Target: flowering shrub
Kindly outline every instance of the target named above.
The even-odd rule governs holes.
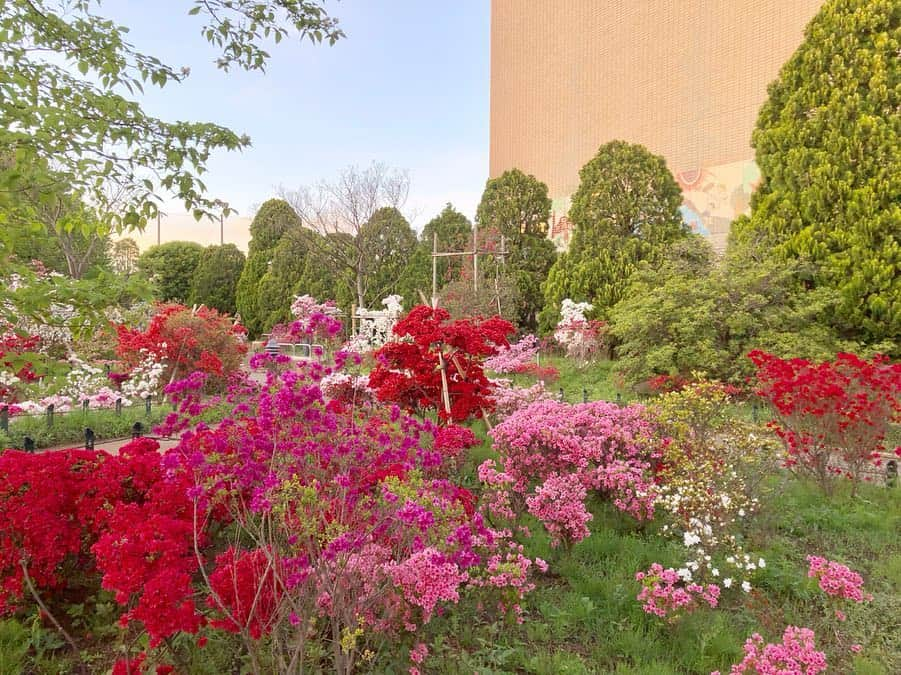
[[[459,422],[475,417],[481,417],[492,409],[491,384],[483,373],[484,358],[495,355],[500,347],[507,345],[507,336],[513,332],[513,325],[497,317],[481,321],[467,320],[449,321],[450,316],[445,309],[417,306],[393,327],[394,333],[400,340],[387,343],[376,353],[377,365],[370,375],[370,384],[380,400],[395,403],[410,411],[436,410],[440,420]]]
[[[538,401],[552,400],[553,396],[540,381],[529,387],[519,387],[515,385],[509,379],[490,379],[493,388],[491,393],[495,412],[500,419],[504,419],[513,413]]]
[[[333,301],[328,301],[321,303],[311,296],[307,295],[296,296],[290,309],[295,321],[286,328],[292,339],[302,336],[308,339],[314,339],[329,340],[334,338],[342,331],[342,324],[338,316],[341,312]]]
[[[585,503],[589,492],[596,491],[608,497],[616,507],[638,519],[649,519],[653,516],[655,493],[651,472],[656,454],[651,443],[653,427],[645,418],[641,406],[622,407],[604,402],[571,405],[546,399],[511,414],[491,431],[503,471],[498,471],[496,460],[486,460],[479,468],[479,477],[486,485],[493,512],[500,517],[512,518],[525,509],[540,519],[551,535],[553,545],[578,541],[588,535],[587,523],[592,519]]]
[[[790,673],[801,675],[815,675],[827,671],[826,653],[816,650],[814,632],[808,628],[799,628],[789,625],[784,632],[781,643],[764,644],[764,638],[755,632],[744,644],[744,658],[739,664],[733,665],[730,671],[731,675],[739,675],[745,673],[757,673],[763,675],[781,675]],[[720,675],[717,670],[712,675]]]
[[[223,387],[228,377],[239,369],[247,348],[243,340],[245,329],[228,317],[203,306],[195,310],[176,304],[159,304],[146,330],[132,329],[120,324],[117,329],[119,343],[116,351],[128,367],[150,369],[147,359],[151,356],[164,367],[163,376],[168,382],[194,371],[206,372],[208,386],[214,389]]]
[[[166,370],[165,360],[158,357],[146,350],[141,350],[142,358],[127,374],[120,378],[119,387],[124,397],[144,399],[157,393],[160,389],[162,378]]]
[[[25,355],[38,349],[40,345],[40,338],[35,335],[23,335],[15,330],[12,325],[5,321],[0,321],[0,403],[13,403],[19,400],[23,386],[38,379],[32,363],[25,359]]]
[[[883,356],[868,361],[851,354],[839,354],[834,361],[815,364],[803,359],[784,360],[755,349],[748,355],[757,367],[758,393],[771,403],[778,415],[772,426],[785,443],[789,454],[786,465],[802,474],[814,478],[824,491],[830,493],[835,475],[845,475],[856,483],[861,477],[861,470],[885,450],[884,442],[890,424],[901,419],[901,363],[891,363]],[[895,448],[896,453],[901,457],[901,448]]]
[[[128,588],[144,602],[159,602],[158,587],[167,588],[169,581],[154,586],[152,577],[133,578],[133,563],[154,564],[146,561],[155,551],[148,543],[166,536],[159,519],[148,522],[145,515],[172,500],[187,504],[183,488],[167,488],[160,467],[157,442],[147,439],[140,439],[124,446],[116,456],[101,451],[71,450],[32,454],[9,450],[0,455],[0,518],[4,523],[0,536],[0,614],[12,612],[28,601],[26,576],[40,593],[53,593],[73,585],[95,590],[102,577],[105,586],[118,578],[131,578]],[[134,558],[124,559],[119,555],[115,565],[109,565],[104,546],[97,544],[115,532],[138,549]],[[170,615],[165,607],[158,607],[146,616],[157,615],[161,621]],[[158,567],[161,573],[168,573],[165,559]]]
[[[536,336],[529,334],[524,336],[517,342],[508,346],[499,347],[497,354],[485,360],[484,367],[500,374],[518,373],[525,372],[533,365],[539,349],[539,342]]]
[[[750,589],[748,577],[766,562],[745,552],[740,542],[741,531],[758,508],[764,480],[776,468],[779,442],[755,426],[733,418],[727,411],[731,398],[717,382],[700,381],[675,392],[662,395],[650,410],[658,429],[661,451],[657,474],[657,506],[668,516],[663,531],[678,536],[690,551],[691,559],[686,562],[685,569],[702,577],[721,579],[728,589],[736,576],[745,591]]]
[[[308,658],[307,641],[318,640],[329,646],[336,672],[348,672],[367,642],[389,634],[401,640],[450,606],[476,594],[485,607],[515,613],[521,596],[532,588],[527,575],[532,563],[505,532],[488,527],[471,493],[448,479],[448,462],[477,441],[468,429],[441,427],[403,415],[398,408],[353,407],[324,397],[319,382],[337,372],[311,360],[294,369],[269,369],[259,391],[237,386],[229,395],[237,402],[233,414],[213,429],[201,425],[183,436],[181,444],[164,458],[168,471],[189,477],[191,497],[200,513],[214,513],[244,533],[204,571],[207,614],[213,626],[239,635],[253,661],[263,649],[280,646],[285,663]],[[201,410],[197,395],[202,378],[169,387],[181,410],[195,414]],[[265,648],[258,640],[266,635],[273,639]]]
[[[323,395],[326,399],[337,400],[346,405],[360,405],[374,401],[374,392],[370,389],[368,377],[363,375],[353,375],[342,372],[336,372],[322,377],[320,384]]]
[[[554,330],[554,338],[566,351],[567,357],[576,359],[581,363],[585,363],[598,353],[604,345],[606,333],[606,324],[601,321],[587,319],[585,315],[593,309],[593,305],[585,302],[576,303],[567,298],[563,300],[561,308],[561,319]]]
[[[809,564],[808,577],[816,579],[821,590],[829,596],[833,598],[852,600],[858,604],[872,599],[872,595],[863,591],[863,578],[857,573],[840,563],[817,556],[806,556]]]
[[[643,603],[643,610],[649,614],[653,614],[662,618],[676,618],[679,614],[692,611],[703,601],[713,609],[717,606],[720,593],[720,587],[712,583],[706,586],[695,583],[685,582],[674,568],[664,568],[658,563],[653,563],[649,569],[635,574],[635,580],[642,582],[642,589],[637,597],[638,601]]]

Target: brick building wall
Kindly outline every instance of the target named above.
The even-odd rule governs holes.
[[[759,179],[749,140],[768,86],[802,39],[804,28],[823,0],[491,0],[490,176],[515,167],[546,181],[555,206],[551,233],[561,246],[567,244],[571,228],[565,218],[569,197],[578,186],[578,171],[606,140],[621,139],[640,143],[664,157],[685,192],[684,216],[694,229],[710,236],[717,249],[724,246],[730,220],[747,209],[749,195]]]

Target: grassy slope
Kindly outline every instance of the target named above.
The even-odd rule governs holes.
[[[643,528],[605,504],[595,504],[591,536],[568,552],[551,550],[539,527],[531,528],[536,537],[528,544],[528,553],[547,559],[552,569],[529,598],[525,624],[500,628],[477,624],[473,617],[457,614],[432,626],[438,636],[427,673],[638,673],[647,674],[728,672],[729,665],[740,661],[744,640],[754,632],[777,641],[786,625],[808,626],[816,630],[818,643],[831,655],[837,651],[824,621],[831,613],[806,577],[806,555],[815,554],[841,561],[862,573],[875,601],[850,609],[843,628],[849,639],[865,646],[860,656],[852,660],[846,650],[830,662],[830,672],[901,673],[901,554],[901,490],[867,485],[853,498],[847,490],[828,501],[815,488],[788,477],[778,477],[773,486],[777,498],[769,501],[748,534],[752,550],[765,558],[768,565],[755,576],[755,590],[749,595],[729,593],[717,610],[700,611],[671,624],[645,614],[635,599],[639,589],[633,574],[655,562],[676,566],[685,560],[682,546],[658,535],[656,524]],[[612,383],[609,361],[582,370],[555,360],[561,375],[554,387],[563,386],[568,401],[580,401],[583,386],[591,399],[615,400],[617,389]],[[473,451],[465,482],[474,485],[474,466],[493,454],[487,442]],[[735,414],[751,415],[750,406],[739,406]],[[485,438],[484,426],[476,429]]]

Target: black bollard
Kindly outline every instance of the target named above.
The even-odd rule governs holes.
[[[562,403],[563,402],[565,398],[564,395],[564,389],[561,387],[559,390],[559,399]]]
[[[35,452],[35,440],[28,436],[25,436],[23,440],[24,449],[26,452],[33,453]]]
[[[139,438],[143,435],[143,426],[141,422],[137,420],[132,427],[132,432],[131,436],[133,440]]]
[[[145,400],[145,412],[148,417],[151,415],[152,399],[151,393],[146,395]]]
[[[4,433],[8,433],[9,427],[9,411],[8,406],[4,405],[0,410],[0,428]]]
[[[898,464],[896,460],[892,459],[886,463],[886,485],[893,488],[897,485],[898,473]]]
[[[582,388],[582,397],[583,403],[587,403],[588,401],[588,392],[586,388]]]
[[[53,403],[47,407],[46,412],[46,416],[47,424],[48,428],[53,426],[54,418],[54,411],[55,409]]]
[[[117,398],[115,405],[115,411],[116,415],[121,415],[122,411],[122,400],[121,398]]]
[[[86,450],[93,450],[95,446],[95,432],[90,428],[85,428],[84,432],[85,440],[85,444],[84,446]]]

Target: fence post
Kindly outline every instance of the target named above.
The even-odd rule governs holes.
[[[147,417],[150,417],[151,413],[152,401],[152,396],[149,392],[145,397],[145,412]]]
[[[0,428],[4,433],[8,433],[9,429],[9,410],[7,405],[3,405],[0,409]]]
[[[617,392],[616,395],[616,404],[620,406],[622,405],[622,397],[620,392]]]
[[[564,389],[561,387],[559,390],[559,399],[562,403],[563,402],[565,397],[564,394]]]
[[[752,419],[755,424],[758,423],[758,408],[757,401],[753,399],[752,404]]]
[[[897,483],[898,473],[898,464],[896,460],[892,459],[886,463],[886,485],[889,487],[895,487]]]
[[[46,419],[48,428],[53,426],[54,418],[54,404],[49,404],[46,410]]]
[[[122,400],[121,398],[117,398],[115,405],[115,411],[116,415],[121,416],[122,412]]]
[[[582,397],[583,403],[587,403],[588,401],[588,395],[587,388],[583,388],[582,391]]]
[[[85,428],[84,434],[85,438],[85,450],[93,450],[95,445],[95,432],[90,428]]]
[[[89,407],[89,403],[88,399],[86,399],[82,401],[82,408],[83,416],[87,414]]]

